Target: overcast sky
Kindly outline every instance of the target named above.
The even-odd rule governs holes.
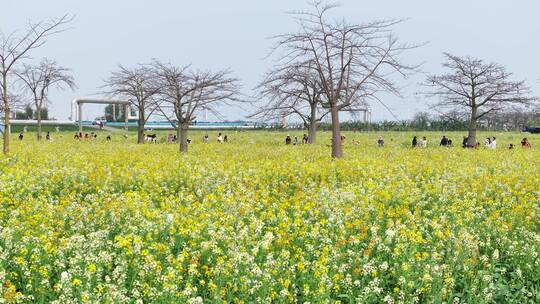
[[[31,54],[36,62],[43,57],[54,59],[61,65],[71,68],[79,88],[74,92],[51,91],[51,114],[58,119],[68,119],[71,100],[75,97],[97,96],[103,81],[118,64],[130,66],[149,61],[154,58],[180,65],[191,64],[196,68],[211,69],[230,68],[243,84],[245,93],[250,94],[272,62],[264,58],[271,44],[270,36],[296,30],[296,25],[285,12],[307,8],[306,1],[300,0],[191,0],[155,0],[151,1],[135,0],[48,0],[1,0],[0,30],[5,33],[25,28],[28,22],[50,19],[67,13],[76,15],[70,30],[50,38],[46,45]],[[536,95],[540,94],[540,0],[454,0],[450,1],[424,0],[371,0],[340,0],[342,6],[334,11],[334,15],[346,18],[351,23],[390,18],[408,18],[406,22],[396,26],[395,31],[401,41],[415,43],[429,42],[426,46],[412,51],[405,58],[407,63],[423,62],[423,72],[428,73],[441,73],[442,51],[458,55],[468,55],[503,64],[519,79],[526,79]],[[427,109],[426,100],[413,93],[421,90],[418,84],[425,76],[419,75],[403,82],[403,98],[384,96],[384,101],[400,119],[409,119],[415,112]],[[245,110],[233,107],[222,110],[227,119],[241,119],[247,114]],[[379,105],[373,105],[373,120],[393,119],[392,115]],[[103,106],[88,105],[84,119],[90,119],[103,114]]]

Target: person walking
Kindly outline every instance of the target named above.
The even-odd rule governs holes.
[[[417,136],[414,136],[412,142],[412,148],[416,148],[418,144]]]

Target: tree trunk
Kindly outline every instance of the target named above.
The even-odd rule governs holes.
[[[309,128],[308,133],[308,141],[311,145],[316,143],[317,123],[316,114],[317,116],[317,105],[315,104],[316,105],[311,105],[311,112]]]
[[[42,139],[42,132],[41,115],[41,107],[37,104],[36,103],[37,114],[36,112],[37,124],[37,137],[38,141]]]
[[[189,125],[186,123],[181,123],[178,128],[178,132],[177,139],[179,142],[179,151],[182,153],[186,153],[188,152],[188,148],[187,137]]]
[[[9,153],[10,143],[10,137],[9,139],[10,133],[10,111],[8,98],[7,85],[7,75],[3,75],[2,84],[3,97],[4,107],[4,122],[3,145],[3,151],[4,155]]]
[[[469,146],[475,146],[477,142],[476,138],[477,126],[477,109],[476,107],[472,107],[471,111],[471,115],[468,128],[468,138],[467,142]]]
[[[332,157],[335,158],[340,158],[343,156],[342,149],[341,134],[340,129],[339,116],[339,112],[336,106],[332,106],[331,110],[332,130]]]
[[[310,122],[308,133],[308,141],[310,144],[314,144],[316,143],[317,131],[317,121],[313,120]]]
[[[139,110],[138,129],[138,135],[137,139],[138,144],[144,144],[144,127],[145,121],[144,114],[143,112]]]

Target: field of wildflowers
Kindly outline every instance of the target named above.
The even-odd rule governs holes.
[[[231,133],[227,144],[201,143],[202,133],[192,133],[193,142],[188,155],[179,155],[177,146],[165,143],[136,145],[133,134],[128,140],[116,136],[108,143],[102,134],[94,141],[74,141],[70,133],[54,134],[54,141],[39,144],[34,139],[14,140],[13,154],[0,159],[0,303],[368,303],[540,303],[540,136],[529,136],[533,149],[504,149],[511,142],[517,144],[524,135],[516,133],[497,134],[498,150],[441,148],[436,145],[442,134],[427,133],[431,145],[425,149],[409,149],[412,133],[385,133],[386,148],[376,147],[377,134],[347,134],[344,160],[330,160],[329,135],[321,133],[318,145],[284,146],[284,133],[256,132]],[[450,134],[458,144],[461,134]],[[359,139],[360,145],[352,145],[351,139]]]

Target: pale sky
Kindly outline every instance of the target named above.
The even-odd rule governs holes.
[[[76,15],[69,30],[50,38],[46,45],[31,54],[35,61],[47,57],[72,70],[79,88],[75,92],[51,90],[51,115],[58,119],[68,119],[70,104],[73,97],[97,96],[104,79],[120,64],[130,66],[149,61],[154,58],[180,65],[191,64],[195,68],[216,69],[230,68],[236,77],[242,80],[244,93],[250,94],[272,62],[265,58],[271,44],[270,36],[296,30],[296,24],[285,12],[308,8],[304,0],[201,0],[195,1],[89,0],[1,0],[0,30],[6,33],[25,28],[28,21],[38,21],[60,16],[66,13]],[[340,0],[342,6],[332,13],[353,23],[380,19],[405,18],[409,20],[395,27],[395,32],[402,42],[420,43],[428,42],[427,46],[411,51],[405,58],[407,63],[424,63],[422,68],[425,73],[441,73],[442,51],[458,55],[469,55],[502,64],[515,74],[515,79],[526,79],[536,95],[540,95],[540,0],[451,0],[377,0]],[[404,98],[385,96],[384,101],[400,119],[409,119],[415,112],[427,109],[426,99],[413,94],[422,89],[417,85],[425,76],[419,75],[402,82]],[[248,112],[237,107],[223,108],[223,115],[229,119],[242,119]],[[392,119],[392,115],[381,106],[373,104],[373,120]],[[88,105],[84,119],[92,119],[103,114],[103,106]]]

